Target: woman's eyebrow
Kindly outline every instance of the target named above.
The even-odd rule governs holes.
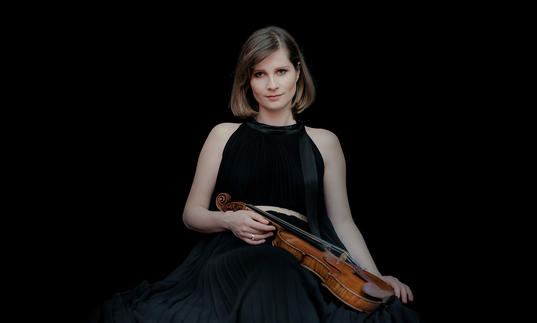
[[[283,66],[275,67],[274,70],[277,70],[285,68],[290,68],[290,66],[289,65],[285,65]],[[259,71],[264,72],[265,70],[260,68],[256,68],[255,67],[254,72],[258,72]]]

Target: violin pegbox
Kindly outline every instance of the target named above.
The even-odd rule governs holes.
[[[216,204],[218,209],[223,212],[228,211],[235,211],[248,209],[245,204],[246,203],[240,202],[231,202],[231,197],[229,194],[225,193],[221,193],[217,195],[216,200]]]

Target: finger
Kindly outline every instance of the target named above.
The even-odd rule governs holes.
[[[251,230],[244,233],[244,236],[250,238],[251,238],[253,233],[254,237],[254,240],[265,238],[275,235],[273,234],[275,233],[271,231],[267,232],[252,230]]]
[[[245,231],[245,235],[251,236],[250,235],[250,234],[254,234],[256,237],[257,238],[266,237],[264,238],[274,235],[274,231],[262,231],[251,228],[250,228],[246,230]]]
[[[245,240],[254,241],[263,240],[273,236],[273,233],[271,232],[267,232],[269,233],[255,234],[257,233],[246,233],[242,235],[241,234],[241,239]],[[252,234],[253,234],[253,240],[252,238]]]
[[[265,243],[266,240],[262,239],[263,240],[256,240],[244,239],[245,242],[251,245],[259,245]]]
[[[267,233],[258,234],[254,234],[255,236],[256,241],[258,239],[265,239],[274,235],[274,233],[272,232],[265,232]]]
[[[260,235],[265,234],[268,232],[272,232],[273,231],[259,230],[251,226],[248,226],[244,228],[244,234],[246,235],[250,235],[252,233],[256,235]]]
[[[265,243],[266,240],[264,239],[258,240],[244,239],[244,241],[251,245],[259,245]]]
[[[251,226],[252,230],[253,229],[264,232],[271,231],[272,231],[276,229],[274,226],[260,223],[252,219],[247,224]]]
[[[254,235],[254,239],[252,239],[252,235],[251,234],[247,236],[249,237],[243,237],[243,241],[251,245],[258,245],[263,243],[267,240],[264,239],[261,239]]]
[[[265,229],[265,231],[271,231],[276,229],[274,226],[270,225],[270,221],[268,220],[264,217],[259,214],[253,212],[251,218],[254,222],[259,223],[266,225],[267,225],[271,228],[268,230]]]
[[[395,289],[395,287],[391,276],[381,276],[381,279],[393,288]]]
[[[407,291],[404,284],[401,283],[400,286],[401,299],[402,303],[406,304],[407,302],[408,297],[407,295]]]
[[[400,286],[396,284],[392,284],[392,286],[394,290],[395,296],[399,298],[401,298],[401,291]]]
[[[405,285],[407,289],[407,293],[409,298],[409,301],[414,301],[414,297],[412,291],[408,285]]]
[[[401,288],[399,284],[399,282],[396,278],[391,276],[387,276],[385,280],[394,290],[395,296],[399,298],[401,297]]]
[[[251,211],[249,213],[252,219],[260,223],[267,224],[269,224],[269,222],[266,218],[259,214],[255,212]]]
[[[250,232],[246,232],[240,235],[243,240],[256,241],[257,241],[267,238],[263,235],[265,234],[257,234]]]

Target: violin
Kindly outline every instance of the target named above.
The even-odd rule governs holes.
[[[394,295],[393,288],[377,276],[365,270],[344,250],[267,212],[247,203],[236,201],[232,202],[230,194],[220,193],[216,198],[216,204],[219,210],[223,212],[227,211],[252,210],[262,215],[275,226],[277,231],[272,242],[273,246],[283,248],[297,258],[302,266],[310,270],[320,279],[322,284],[337,298],[352,308],[359,311],[372,312]]]

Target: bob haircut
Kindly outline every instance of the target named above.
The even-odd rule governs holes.
[[[258,30],[251,34],[242,47],[237,64],[232,89],[230,105],[233,115],[243,118],[255,117],[258,113],[259,109],[258,104],[254,97],[250,86],[250,82],[253,72],[254,66],[281,48],[286,49],[290,61],[299,73],[295,95],[292,101],[292,112],[294,117],[311,105],[315,98],[315,86],[302,54],[295,40],[288,32],[281,28],[274,26],[269,26]]]

